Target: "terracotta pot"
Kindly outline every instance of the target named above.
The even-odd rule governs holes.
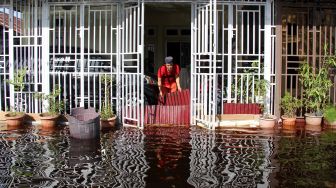
[[[282,121],[283,129],[292,129],[294,128],[295,130],[296,118],[297,117],[287,117],[283,115],[282,117],[281,115]]]
[[[115,116],[106,120],[104,120],[100,119],[100,128],[103,129],[115,127],[116,123],[117,116]]]
[[[259,122],[259,124],[260,128],[267,129],[274,128],[274,127],[276,123],[276,118],[275,116],[271,116],[271,118],[266,118],[260,117]]]
[[[40,113],[41,124],[42,128],[47,128],[47,129],[51,128],[55,128],[57,124],[57,120],[60,115],[59,114],[55,115],[50,115],[47,113],[42,113],[41,115]]]
[[[321,126],[322,122],[322,120],[323,116],[316,116],[312,114],[306,113],[305,116],[305,121],[306,125],[308,124],[310,125]]]
[[[17,127],[17,128],[23,125],[25,114],[23,113],[24,114],[19,114],[15,116],[10,116],[10,114],[6,114],[5,116],[6,118],[6,122],[7,126],[13,128],[13,127]]]

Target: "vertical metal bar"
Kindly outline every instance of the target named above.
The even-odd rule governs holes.
[[[249,18],[250,20],[250,12],[248,11],[247,10],[246,15],[247,22],[246,25],[247,25],[246,32],[247,33],[246,40],[245,40],[247,44],[246,43],[247,51],[246,49],[246,54],[250,54],[250,46],[249,48],[250,44],[249,46],[250,36],[250,23]],[[253,12],[252,13],[253,15]]]
[[[231,103],[232,83],[232,48],[233,30],[233,6],[234,5],[230,4],[228,6],[228,43],[228,75],[227,86],[228,90],[227,91],[228,103]]]
[[[217,111],[217,95],[216,97],[217,89],[217,74],[216,70],[217,70],[216,64],[217,60],[217,23],[217,1],[215,0],[213,2],[213,12],[211,13],[213,18],[212,19],[213,22],[212,23],[213,27],[211,31],[212,31],[213,41],[213,47],[212,51],[213,55],[212,54],[213,62],[212,73],[213,71],[212,80],[212,112],[211,127],[210,127],[213,131],[215,128],[216,119]]]
[[[272,61],[271,52],[272,43],[271,32],[271,28],[272,22],[271,18],[272,12],[272,8],[271,10],[272,5],[270,1],[267,1],[265,7],[265,31],[264,50],[265,51],[264,54],[265,59],[264,60],[264,79],[269,83],[271,83],[271,59]],[[267,89],[266,101],[266,105],[265,110],[266,108],[266,113],[269,113],[269,109],[271,100],[270,90],[269,85]]]
[[[38,6],[38,2],[39,1],[35,0],[35,5],[33,8],[32,14],[34,14],[33,19],[34,17],[34,25],[33,23],[34,29],[34,58],[33,56],[34,62],[34,67],[33,65],[34,71],[34,91],[37,92],[38,92],[38,82],[39,84],[38,75],[39,77],[38,72],[38,53],[37,53],[39,49],[38,44],[38,24],[38,18],[37,9],[39,8]],[[35,108],[35,113],[38,113],[38,100],[34,100]]]
[[[144,106],[145,108],[144,101],[144,25],[145,9],[144,2],[142,1],[137,2],[140,3],[140,14],[139,14],[141,18],[140,17],[141,24],[140,22],[141,27],[140,32],[140,36],[139,36],[141,40],[140,43],[141,43],[138,50],[140,51],[141,61],[141,72],[140,76],[141,88],[141,102],[140,106],[141,110],[140,115],[140,128],[144,129]]]
[[[94,16],[93,17],[93,51],[96,51],[96,43],[97,45],[96,40],[96,11],[92,11]]]
[[[42,10],[42,57],[42,72],[41,70],[42,78],[42,93],[44,93],[48,95],[50,91],[50,82],[49,55],[49,24],[49,4],[47,3],[43,3]],[[47,101],[43,101],[43,106],[47,107],[48,106],[48,102]]]
[[[115,48],[116,56],[116,81],[116,90],[121,92],[117,92],[116,95],[117,98],[116,103],[116,109],[118,117],[121,117],[122,111],[121,113],[122,105],[124,105],[125,104],[121,102],[124,101],[124,96],[122,92],[122,83],[121,76],[122,78],[121,72],[121,65],[122,59],[121,55],[122,49],[121,42],[122,32],[121,27],[122,21],[122,17],[121,4],[117,4],[117,10],[116,8],[117,14],[116,12],[117,16],[116,21],[117,19],[116,26],[116,50]],[[115,52],[114,51],[111,46],[111,53]],[[111,13],[111,23],[113,19],[112,14]],[[113,34],[111,32],[111,40],[112,38]],[[119,119],[123,120],[123,117]],[[120,100],[118,99],[122,99],[122,101]]]
[[[99,12],[99,53],[103,52],[102,51],[101,46],[102,48],[102,15],[100,10]]]
[[[84,21],[85,13],[85,8],[84,4],[81,4],[80,7],[80,43],[80,59],[81,57],[80,64],[80,84],[80,106],[83,107],[84,107],[84,91],[85,93],[84,86],[85,82],[84,81],[84,61],[84,50],[85,46],[84,41],[84,36],[85,28],[84,30],[85,19]]]
[[[252,31],[253,37],[252,38],[253,44],[252,53],[255,54],[256,53],[255,50],[256,47],[255,42],[256,39],[255,34],[256,26],[255,28],[256,18],[256,12],[253,12],[253,33]]]
[[[195,95],[195,80],[196,78],[194,77],[195,71],[195,41],[197,34],[195,37],[195,33],[197,32],[195,27],[196,23],[197,25],[196,20],[197,22],[196,17],[195,11],[196,13],[196,8],[195,3],[192,3],[191,8],[191,58],[191,75],[190,94],[190,121],[191,125],[195,125],[196,124],[195,119],[196,114],[195,111],[195,100],[194,102]]]
[[[14,34],[13,27],[13,7],[13,0],[10,0],[9,15],[9,39],[8,37],[9,43],[9,79],[12,80],[14,79],[14,53],[13,32]],[[10,85],[10,106],[13,107],[14,105],[14,87],[11,83]],[[17,25],[18,27],[18,24]]]
[[[105,25],[104,30],[105,28],[104,37],[105,35],[104,44],[104,53],[107,53],[107,40],[108,42],[107,37],[108,33],[107,26],[108,26],[107,21],[108,20],[107,13],[109,11],[105,10],[104,12],[105,14],[104,18],[105,20],[104,27]],[[90,24],[89,27],[90,29]],[[110,104],[112,104],[111,102]]]

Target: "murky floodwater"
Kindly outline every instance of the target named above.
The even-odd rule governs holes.
[[[274,187],[336,187],[336,132],[326,131],[319,134],[300,131],[293,133],[282,133],[278,131],[266,131],[222,130],[210,131],[195,127],[170,126],[172,127],[147,127],[143,130],[128,128],[120,128],[107,131],[102,134],[100,140],[77,140],[69,137],[69,132],[67,128],[51,131],[45,131],[32,127],[19,130],[0,131],[0,187],[157,187],[161,188],[168,187]]]

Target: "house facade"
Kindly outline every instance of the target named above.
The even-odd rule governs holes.
[[[224,103],[256,103],[260,101],[258,84],[262,80],[268,82],[266,94],[262,99],[265,103],[265,111],[279,115],[279,102],[282,95],[286,90],[299,97],[303,94],[298,79],[298,66],[306,59],[317,67],[325,55],[322,46],[327,44],[331,55],[335,50],[335,22],[333,16],[336,12],[331,8],[332,2],[315,1],[233,0],[211,0],[205,1],[177,0],[173,1],[163,0],[136,0],[132,1],[101,0],[97,1],[83,0],[64,1],[60,0],[5,0],[0,5],[0,99],[0,108],[4,111],[12,107],[22,106],[26,112],[38,113],[43,111],[44,102],[34,97],[35,93],[49,93],[56,88],[61,88],[62,92],[58,99],[65,102],[67,111],[74,107],[83,106],[91,106],[99,110],[104,101],[110,100],[124,125],[143,127],[145,98],[145,75],[154,75],[166,56],[171,54],[182,69],[182,85],[184,89],[191,89],[190,114],[192,124],[202,123],[213,130],[217,125],[216,115],[223,113]],[[19,91],[5,80],[15,80],[15,75],[21,69],[27,70],[24,80],[24,89]],[[335,91],[331,90],[331,102],[335,101]],[[111,80],[112,87],[108,87],[107,80]]]

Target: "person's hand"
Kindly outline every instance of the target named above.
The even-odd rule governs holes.
[[[181,87],[178,87],[178,91],[181,92],[182,91]]]
[[[160,95],[162,98],[163,94],[162,91],[160,91]]]

